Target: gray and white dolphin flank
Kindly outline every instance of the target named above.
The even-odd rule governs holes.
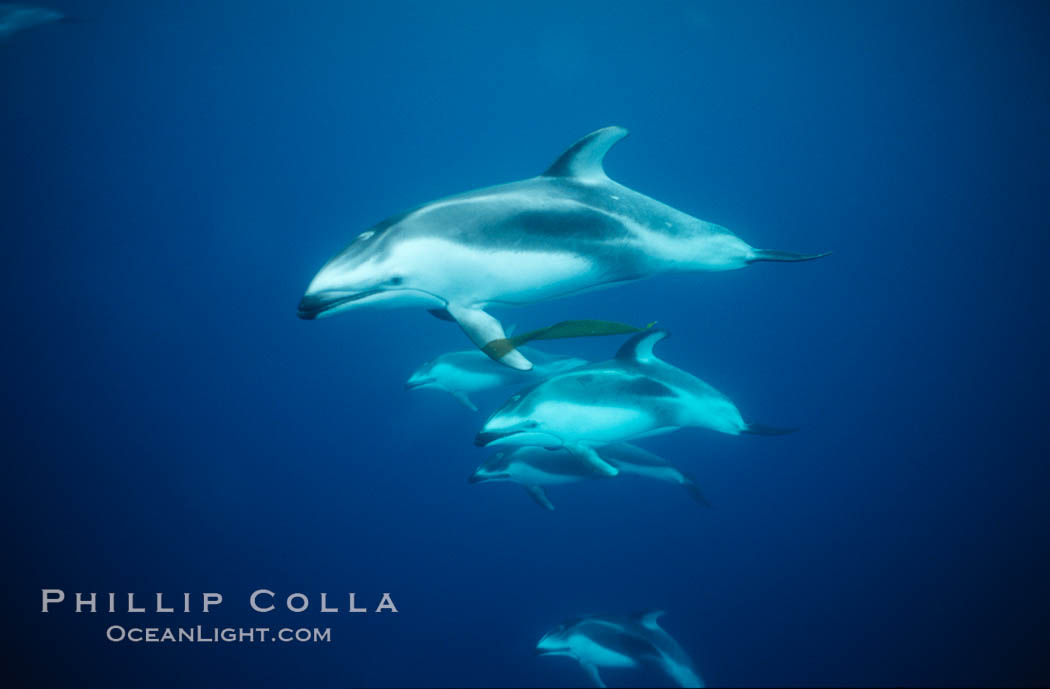
[[[48,24],[68,20],[66,15],[58,11],[46,8],[29,5],[0,3],[0,44],[17,33]]]
[[[498,482],[512,482],[522,485],[535,502],[548,510],[554,510],[554,506],[546,495],[545,487],[608,477],[606,473],[597,471],[594,465],[579,455],[562,449],[550,450],[534,446],[522,446],[497,452],[479,467],[467,480],[471,483]],[[633,445],[619,443],[600,447],[596,451],[601,458],[618,469],[621,474],[631,474],[682,485],[694,500],[706,506],[710,506],[692,477],[684,473],[659,456]]]
[[[660,627],[657,621],[664,611],[653,611],[628,617],[605,617],[591,616],[577,619],[561,625],[544,635],[537,645],[536,654],[541,655],[570,657],[579,662],[597,687],[606,687],[599,674],[599,668],[637,668],[647,665],[656,666],[682,687],[704,687],[703,681],[695,669],[690,659],[678,643]]]
[[[478,411],[469,394],[539,380],[587,364],[585,359],[550,354],[529,348],[518,348],[535,364],[532,371],[519,371],[497,363],[477,349],[452,352],[441,355],[427,362],[411,375],[405,385],[406,389],[434,388],[446,391],[472,411]]]
[[[657,358],[653,352],[654,345],[670,334],[664,330],[649,330],[632,337],[610,361],[596,363],[553,376],[513,396],[490,417],[475,439],[477,445],[530,445],[548,448],[566,448],[591,462],[599,472],[615,476],[620,470],[593,449],[605,445],[668,432],[684,427],[700,427],[734,435],[745,433],[775,436],[795,429],[778,429],[745,422],[732,401],[707,383]]]
[[[299,317],[309,320],[363,307],[423,306],[442,318],[456,321],[477,347],[506,337],[501,323],[486,310],[491,307],[531,304],[664,273],[737,269],[758,261],[804,261],[826,254],[806,255],[755,249],[723,227],[690,216],[611,180],[603,171],[603,158],[611,146],[628,134],[626,128],[609,127],[590,134],[571,146],[542,176],[479,190],[432,202],[386,220],[359,235],[315,275],[299,305]],[[527,371],[532,365],[520,352],[510,348],[499,360],[512,367]]]

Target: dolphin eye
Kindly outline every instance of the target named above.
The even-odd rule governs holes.
[[[531,421],[526,422],[525,426],[528,428],[535,428],[539,426],[538,422],[534,420],[529,420]]]
[[[404,278],[400,276],[395,276],[388,279],[388,283],[392,285],[399,285],[404,282]]]

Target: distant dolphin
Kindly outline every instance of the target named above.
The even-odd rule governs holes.
[[[423,306],[442,318],[456,321],[478,348],[506,337],[501,323],[486,311],[487,307],[530,304],[663,273],[731,270],[759,261],[805,261],[827,254],[806,255],[755,249],[723,227],[697,219],[614,182],[605,173],[601,162],[611,146],[628,134],[626,128],[610,127],[591,133],[569,148],[542,176],[475,191],[429,203],[386,220],[359,235],[315,275],[299,305],[299,318],[314,319],[365,306]],[[528,370],[532,365],[521,353],[509,348],[498,360],[514,368]]]
[[[691,660],[678,643],[659,626],[657,619],[665,612],[653,611],[629,617],[584,617],[559,626],[542,637],[536,648],[537,655],[564,656],[576,659],[598,687],[606,687],[599,674],[599,668],[636,668],[646,665],[652,665],[662,670],[681,687],[704,687],[703,681],[693,666]]]
[[[527,382],[535,382],[555,374],[588,364],[586,360],[573,357],[554,355],[531,349],[521,348],[536,366],[531,372],[522,372],[499,364],[477,349],[452,352],[441,355],[427,362],[413,373],[405,385],[406,389],[436,388],[446,391],[468,408],[477,412],[477,406],[471,401],[469,394]]]
[[[479,467],[467,480],[472,483],[509,481],[522,485],[533,500],[548,510],[555,510],[547,495],[543,487],[607,477],[606,473],[598,472],[592,464],[578,455],[564,450],[549,450],[533,446],[522,446],[510,450],[497,452]],[[692,498],[705,505],[709,505],[691,476],[683,473],[664,459],[641,448],[627,444],[604,445],[596,450],[600,457],[617,468],[623,474],[633,474],[684,486]]]
[[[14,34],[43,25],[57,22],[70,20],[66,15],[58,11],[46,8],[28,5],[0,3],[0,43],[4,42]]]
[[[672,431],[682,427],[702,427],[733,435],[744,433],[775,435],[791,431],[746,423],[731,400],[705,382],[657,358],[653,352],[654,344],[669,335],[666,330],[649,330],[634,336],[621,348],[613,360],[592,364],[554,376],[513,396],[491,416],[475,439],[476,445],[531,445],[549,448],[563,447],[578,454],[607,475],[616,475],[620,470],[593,451],[595,447]]]

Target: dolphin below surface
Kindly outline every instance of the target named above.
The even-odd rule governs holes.
[[[591,616],[578,619],[559,626],[542,637],[535,648],[538,655],[571,657],[579,663],[598,687],[606,687],[599,674],[599,668],[637,668],[647,665],[656,666],[682,687],[705,687],[703,682],[688,656],[677,642],[660,627],[657,621],[664,611],[653,611],[628,617],[605,617]]]
[[[28,5],[18,4],[0,3],[0,42],[4,42],[14,34],[43,25],[63,21],[71,21],[67,16],[60,12],[46,8]]]
[[[755,249],[723,227],[690,216],[611,180],[603,170],[603,158],[611,146],[628,134],[622,127],[608,127],[590,134],[573,145],[541,176],[438,200],[390,218],[360,234],[315,275],[298,307],[302,319],[326,317],[355,308],[421,306],[442,318],[455,321],[478,348],[506,337],[501,322],[487,312],[487,308],[530,304],[664,273],[732,270],[760,261],[804,261],[822,256]],[[511,349],[498,355],[500,362],[525,371],[532,365],[521,352]]]
[[[478,411],[469,394],[539,380],[587,364],[586,360],[573,357],[554,355],[532,349],[520,348],[535,365],[532,371],[519,371],[499,364],[477,349],[460,351],[443,354],[427,362],[413,373],[405,385],[406,389],[434,388],[446,391],[470,410]]]
[[[684,427],[702,427],[733,435],[741,434],[778,435],[794,429],[779,429],[745,422],[732,401],[707,383],[657,358],[653,352],[654,345],[670,334],[664,330],[649,330],[634,336],[624,344],[614,359],[589,365],[556,375],[513,396],[490,417],[475,439],[476,445],[530,445],[548,448],[564,448],[585,458],[599,471],[611,476],[620,473],[616,466],[602,458],[594,448],[610,444],[672,431]]]
[[[471,483],[498,482],[508,481],[522,485],[536,503],[548,510],[555,510],[547,495],[544,487],[607,477],[605,473],[596,470],[592,464],[576,454],[563,450],[550,451],[536,446],[520,446],[507,451],[499,451],[482,464],[467,480]],[[627,444],[614,444],[601,447],[596,451],[602,459],[615,467],[623,474],[631,474],[677,484],[686,488],[692,498],[705,506],[709,506],[692,477],[680,471],[666,460],[641,448]]]

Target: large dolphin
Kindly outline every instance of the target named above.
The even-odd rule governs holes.
[[[654,611],[627,617],[585,617],[562,624],[542,637],[536,648],[537,655],[566,656],[578,661],[598,688],[606,686],[599,675],[599,668],[636,668],[648,665],[658,667],[682,687],[704,687],[703,682],[688,656],[677,642],[660,627],[657,621],[664,611]]]
[[[434,388],[446,391],[468,408],[477,412],[477,408],[468,395],[472,393],[534,381],[587,364],[585,359],[550,354],[529,348],[519,348],[536,366],[529,372],[519,371],[499,364],[477,349],[445,353],[427,362],[411,375],[405,385],[406,389]]]
[[[69,17],[58,11],[46,8],[28,5],[18,4],[0,3],[0,43],[5,41],[14,34],[43,25],[63,21],[72,21]]]
[[[498,482],[508,481],[522,485],[537,504],[549,510],[555,509],[545,491],[545,486],[560,485],[607,477],[605,473],[596,470],[594,465],[579,455],[562,449],[550,451],[537,446],[522,446],[507,450],[501,450],[484,462],[467,480],[471,483]],[[704,505],[708,504],[692,477],[682,472],[663,458],[636,446],[620,443],[600,447],[596,451],[601,458],[618,469],[623,474],[631,474],[682,485],[692,498]]]
[[[745,422],[732,401],[707,383],[657,358],[653,352],[653,345],[669,335],[668,331],[656,329],[642,332],[627,341],[612,360],[592,364],[554,376],[515,395],[490,417],[475,439],[476,445],[531,445],[549,448],[563,447],[590,461],[596,469],[609,475],[616,475],[619,470],[594,451],[596,447],[672,431],[684,427],[702,427],[733,435],[744,433],[774,435],[790,431]]]
[[[804,261],[822,256],[755,249],[723,227],[693,217],[612,181],[604,172],[602,161],[609,148],[629,133],[622,127],[607,127],[574,143],[542,176],[470,192],[432,202],[386,220],[359,235],[315,275],[299,305],[299,317],[309,320],[363,307],[423,306],[441,318],[456,321],[478,348],[506,336],[501,323],[486,310],[492,307],[530,304],[664,273],[732,270],[760,261]],[[509,366],[527,371],[532,365],[522,353],[510,348],[498,358]]]

